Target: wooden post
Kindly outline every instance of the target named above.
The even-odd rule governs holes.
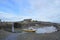
[[[14,32],[14,23],[12,23],[12,32]]]

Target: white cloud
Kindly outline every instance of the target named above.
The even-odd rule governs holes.
[[[0,19],[3,21],[15,21],[13,22],[17,21],[21,21],[21,20],[25,19],[29,18],[28,19],[32,17],[28,16],[21,16],[23,15],[19,16],[21,15],[16,15],[12,13],[8,13],[0,12]]]
[[[22,7],[23,1],[22,0],[13,0],[19,7],[21,7],[21,9],[19,8],[20,13],[21,12],[19,15],[17,14],[16,16],[14,13],[0,13],[0,18],[2,18],[2,17],[6,18],[12,21],[13,20],[14,21],[15,20],[16,21],[20,20],[25,18],[26,19],[26,18],[31,18],[36,20],[41,20],[42,21],[60,22],[59,20],[60,20],[60,0],[28,0],[28,2],[30,4],[29,8],[24,8]],[[21,12],[21,9],[22,9],[22,12]],[[2,16],[3,14],[4,16]],[[26,5],[26,4],[25,5]],[[29,8],[30,8],[30,9]]]
[[[37,18],[40,20],[45,21],[58,22],[59,22],[60,18],[59,20],[60,16],[59,18],[60,14],[60,10],[59,12],[60,8],[60,0],[29,0],[30,6],[31,4],[32,14],[34,14],[36,17]],[[58,17],[58,15],[59,15],[59,16]]]
[[[0,12],[0,18],[4,21],[14,21],[12,20],[16,21],[19,17],[18,18],[15,14],[9,13]]]

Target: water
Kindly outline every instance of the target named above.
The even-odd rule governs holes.
[[[46,27],[38,28],[36,29],[36,33],[51,33],[57,31],[57,29],[55,27],[51,26],[50,27]]]
[[[22,34],[26,33],[27,32],[24,32],[20,33],[13,33],[7,37],[6,38],[5,40],[17,40],[17,37]]]

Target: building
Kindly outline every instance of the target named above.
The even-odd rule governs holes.
[[[32,19],[25,19],[24,18],[23,23],[28,23],[32,21]]]

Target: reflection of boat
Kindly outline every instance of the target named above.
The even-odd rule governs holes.
[[[23,29],[23,31],[28,32],[35,32],[37,30],[35,29],[34,29],[31,27],[27,29]]]

